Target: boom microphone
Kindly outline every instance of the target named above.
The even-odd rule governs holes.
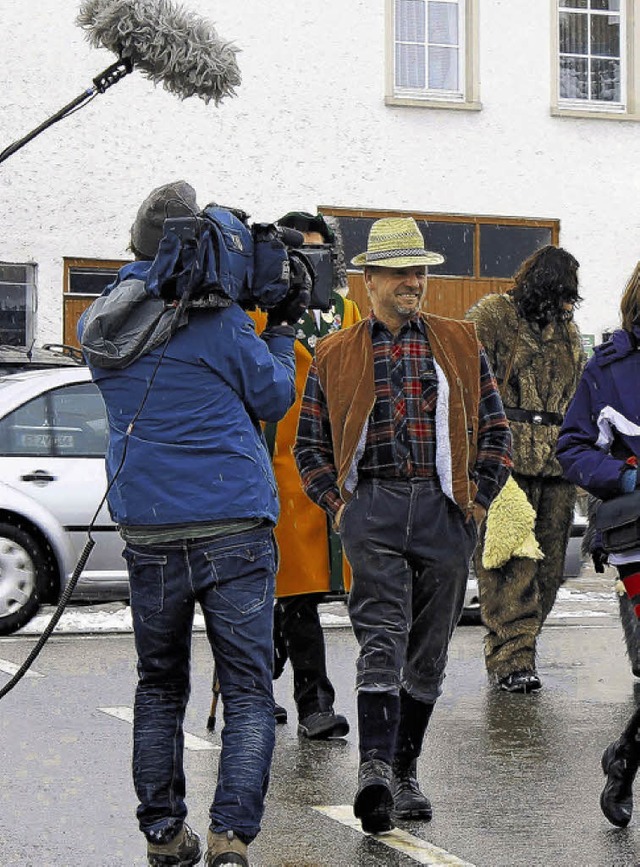
[[[226,96],[233,96],[241,78],[235,56],[239,49],[221,39],[211,24],[167,0],[82,0],[76,23],[87,31],[87,39],[95,46],[103,46],[118,53],[118,60],[93,79],[93,84],[33,130],[0,152],[0,164],[43,131],[85,105],[136,68],[156,84],[162,82],[165,89],[185,99],[196,94],[207,103],[212,100],[217,104]]]
[[[238,48],[220,38],[212,24],[168,0],[82,0],[76,22],[86,33],[86,37],[92,46],[106,48],[116,53],[121,60],[127,59],[148,78],[156,84],[162,82],[165,89],[183,99],[196,95],[208,103],[211,99],[217,104],[226,96],[234,96],[236,87],[242,82],[236,59]]]

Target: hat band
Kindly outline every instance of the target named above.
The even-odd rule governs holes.
[[[366,262],[370,262],[387,259],[423,257],[427,254],[425,250],[421,248],[401,248],[377,252],[366,252]]]

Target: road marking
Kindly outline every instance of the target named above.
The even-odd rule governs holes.
[[[209,741],[184,732],[184,741],[185,749],[195,751],[219,751],[221,747]],[[125,706],[117,707],[101,707],[97,709],[106,714],[131,724],[133,723],[133,709]]]
[[[0,670],[10,675],[15,675],[21,666],[16,665],[4,659],[0,659]],[[31,669],[28,669],[24,676],[25,677],[40,678],[45,676]]]
[[[405,855],[420,864],[436,867],[475,867],[469,862],[463,861],[446,851],[408,833],[396,827],[393,831],[380,835],[376,835],[374,839],[378,842]],[[356,832],[363,833],[360,822],[353,814],[353,809],[351,805],[341,805],[337,806],[318,806],[313,809],[349,827]]]

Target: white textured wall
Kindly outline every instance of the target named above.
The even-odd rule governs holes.
[[[221,35],[242,47],[239,61],[244,81],[236,96],[216,108],[195,98],[182,102],[134,72],[78,113],[52,127],[0,166],[0,261],[35,261],[39,267],[39,342],[61,339],[62,256],[115,258],[125,256],[129,227],[138,204],[152,187],[181,176],[196,186],[202,205],[211,199],[245,208],[256,219],[271,219],[291,208],[313,210],[320,203],[340,206],[560,218],[562,244],[580,259],[584,303],[577,317],[584,332],[597,334],[617,322],[617,303],[624,283],[640,254],[637,201],[640,181],[640,126],[634,123],[550,117],[550,4],[545,0],[481,0],[481,113],[384,106],[384,0],[326,0],[322,2],[243,0],[215,4],[205,0],[186,0],[187,7],[214,22]],[[70,0],[0,1],[5,60],[0,71],[0,148],[22,136],[89,86],[93,77],[116,58],[108,52],[91,48],[74,22],[78,4]]]

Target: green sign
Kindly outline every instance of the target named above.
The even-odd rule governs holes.
[[[581,341],[582,347],[588,358],[592,355],[595,344],[595,335],[591,334],[581,334]]]

